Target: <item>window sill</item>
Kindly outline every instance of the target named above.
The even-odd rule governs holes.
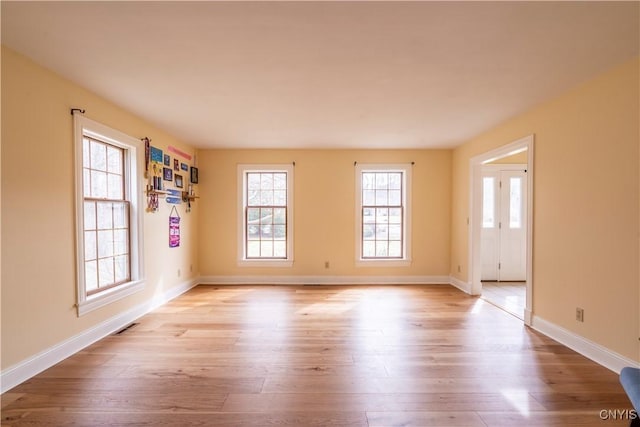
[[[140,291],[144,288],[145,285],[143,280],[129,282],[99,294],[89,297],[84,301],[78,303],[77,308],[78,316],[83,316],[83,315]]]
[[[283,267],[288,268],[293,267],[293,260],[274,260],[242,259],[238,261],[238,267]]]
[[[393,259],[360,259],[356,261],[356,267],[407,267],[411,266],[411,260]]]

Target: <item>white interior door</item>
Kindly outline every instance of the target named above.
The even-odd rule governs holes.
[[[482,268],[481,279],[487,281],[495,281],[499,280],[498,269],[500,254],[500,232],[499,228],[500,212],[500,201],[499,192],[500,172],[483,172],[482,182],[483,196],[481,241],[482,255]]]
[[[501,171],[501,209],[499,279],[503,281],[526,281],[526,232],[527,228],[526,207],[527,196],[526,172],[522,171]]]
[[[525,169],[521,167],[517,170],[499,170],[497,166],[488,167],[483,173],[483,201],[481,241],[481,253],[482,265],[481,280],[488,281],[526,281],[526,267],[527,193],[527,177]]]

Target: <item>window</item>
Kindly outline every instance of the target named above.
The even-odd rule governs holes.
[[[410,261],[410,248],[409,239],[410,235],[409,206],[410,196],[410,165],[356,165],[356,188],[357,264],[373,265],[376,261],[385,266],[391,266],[394,262],[400,266],[408,265]]]
[[[239,222],[239,265],[270,266],[291,266],[293,261],[293,241],[292,237],[293,227],[292,205],[293,189],[293,165],[240,165],[238,187],[242,193],[238,198],[241,204],[239,207],[241,220]]]
[[[138,171],[141,170],[143,149],[139,141],[75,113],[76,176],[77,268],[77,297],[78,315],[83,314],[142,289],[142,257],[141,250],[142,210]]]

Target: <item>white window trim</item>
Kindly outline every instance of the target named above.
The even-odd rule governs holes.
[[[356,184],[355,199],[355,249],[356,247],[355,258],[357,267],[406,267],[411,265],[411,236],[412,232],[411,221],[411,181],[412,166],[410,163],[392,164],[363,164],[357,163],[355,169],[355,180]],[[362,258],[362,238],[361,234],[362,226],[362,183],[361,174],[366,171],[398,171],[403,172],[404,179],[403,210],[404,215],[403,222],[404,230],[403,249],[404,259],[380,259]]]
[[[294,216],[293,203],[293,196],[294,192],[293,183],[293,178],[294,168],[293,164],[239,164],[237,168],[238,216],[237,262],[239,267],[292,267],[294,262],[294,255],[293,220]],[[287,172],[287,259],[246,259],[245,236],[246,231],[245,224],[246,217],[245,208],[246,204],[245,175],[248,171],[255,172]]]
[[[87,118],[80,114],[74,113],[75,177],[76,238],[77,290],[77,312],[80,316],[144,289],[143,248],[143,198],[141,180],[137,179],[144,169],[144,147],[141,141],[116,130]],[[130,201],[130,281],[90,296],[86,295],[84,271],[84,217],[83,202],[84,198],[83,185],[83,138],[84,134],[124,149],[126,182],[125,189],[125,197]]]

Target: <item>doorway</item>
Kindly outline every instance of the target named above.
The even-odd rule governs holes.
[[[526,234],[527,212],[526,208],[527,176],[526,164],[490,164],[483,166],[482,179],[482,208],[481,253],[482,262],[481,281],[485,282],[490,281],[500,282],[507,281],[524,283],[526,279]],[[521,155],[526,156],[526,152],[522,152]]]
[[[531,325],[532,311],[532,283],[533,163],[533,135],[532,135],[472,158],[470,166],[470,191],[469,248],[471,291],[472,295],[481,295],[491,302],[490,298],[501,302],[502,307],[521,318],[527,325]],[[517,156],[521,159],[516,166],[494,165],[496,163],[511,163],[512,156]],[[491,203],[484,204],[484,196],[493,191]],[[509,295],[508,292],[517,292],[519,294]],[[501,289],[496,284],[504,285]],[[491,222],[494,226],[488,227]]]

